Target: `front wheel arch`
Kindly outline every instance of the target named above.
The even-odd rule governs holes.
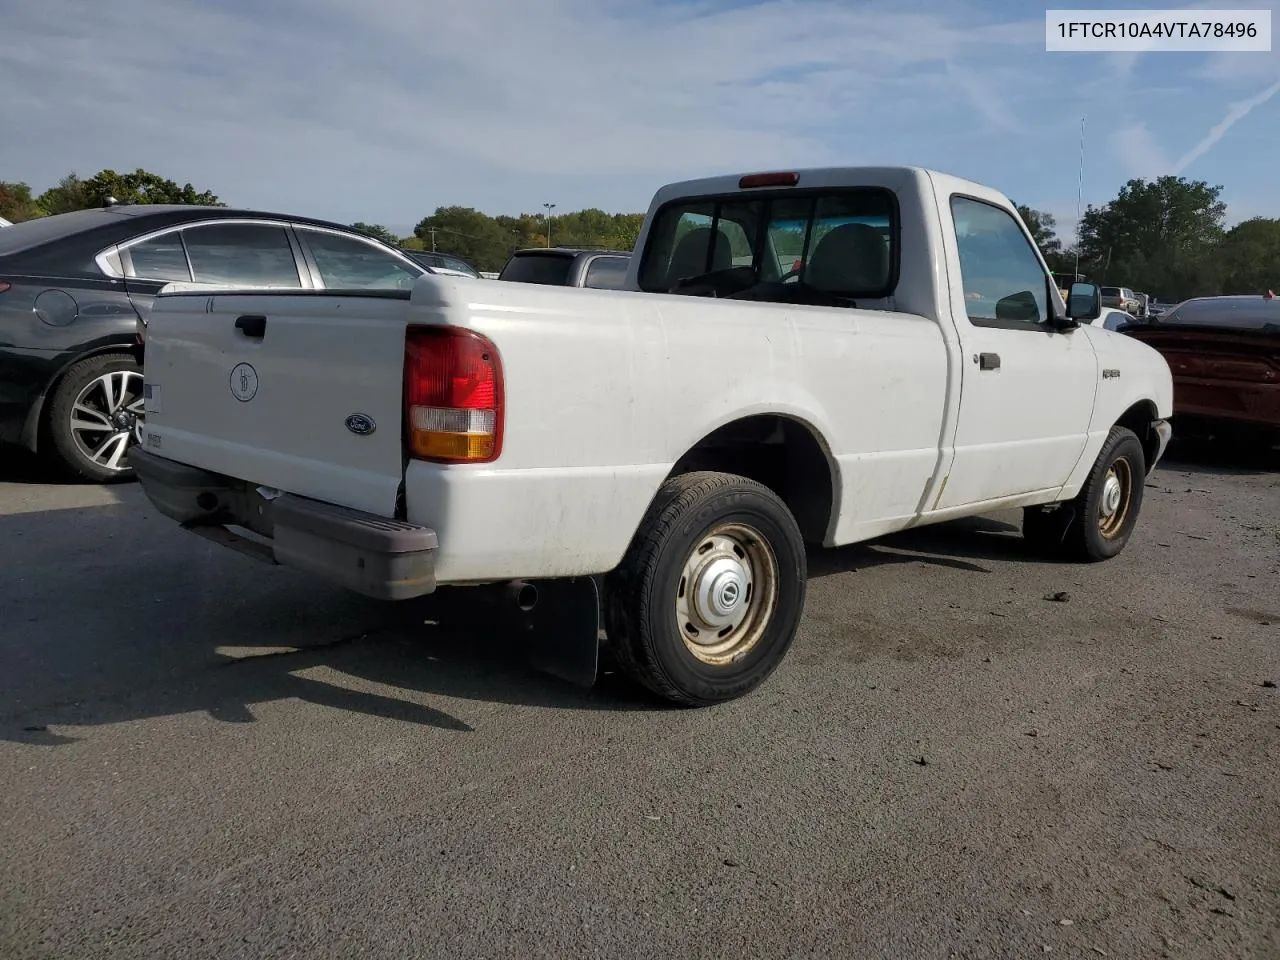
[[[1134,432],[1142,445],[1148,470],[1154,463],[1158,454],[1160,441],[1154,426],[1160,419],[1155,403],[1145,398],[1134,403],[1114,422],[1113,427],[1122,427]]]

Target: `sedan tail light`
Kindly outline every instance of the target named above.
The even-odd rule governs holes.
[[[0,293],[3,293],[10,289],[12,285],[8,282],[0,279]]]

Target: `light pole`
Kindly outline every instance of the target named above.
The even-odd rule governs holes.
[[[547,239],[546,246],[551,248],[551,211],[556,207],[556,203],[543,203],[546,213]]]

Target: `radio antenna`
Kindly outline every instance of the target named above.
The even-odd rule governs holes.
[[[1085,123],[1087,115],[1081,117],[1080,136],[1078,183],[1077,204],[1077,216],[1075,246],[1075,267],[1074,271],[1077,278],[1079,277],[1081,229],[1084,160],[1085,132]]]

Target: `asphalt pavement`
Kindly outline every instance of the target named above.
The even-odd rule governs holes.
[[[0,454],[0,958],[157,958],[778,958],[1280,958],[1280,461],[1187,450],[1153,476],[1136,536],[1120,559],[1090,567],[1040,562],[1024,551],[1013,517],[997,515],[814,555],[806,618],[786,664],[754,695],[712,710],[668,710],[610,673],[590,692],[531,671],[490,619],[444,598],[386,606],[241,557],[180,530],[152,510],[136,485],[96,487],[56,484],[12,450]]]

